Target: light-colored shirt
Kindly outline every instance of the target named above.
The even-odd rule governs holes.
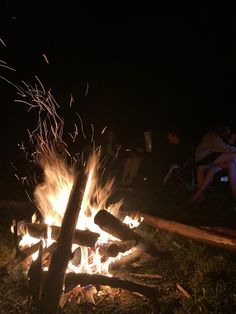
[[[221,153],[228,152],[235,152],[236,154],[236,147],[232,146],[233,145],[228,144],[217,134],[215,132],[209,131],[203,137],[201,141],[197,147],[195,153],[195,161],[197,162],[208,156],[210,153],[217,152]]]

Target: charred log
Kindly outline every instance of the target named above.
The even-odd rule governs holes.
[[[123,253],[129,250],[137,244],[137,241],[135,240],[128,240],[126,241],[115,241],[111,243],[107,243],[100,246],[99,247],[99,251],[101,255],[104,255],[110,257],[116,257],[119,253]]]
[[[140,247],[136,249],[131,253],[127,255],[122,257],[118,260],[110,264],[108,270],[109,268],[109,272],[115,272],[119,270],[119,271],[130,265],[138,260],[144,252],[143,248]]]
[[[18,223],[18,233],[19,235],[23,235],[27,233],[31,236],[37,238],[47,238],[47,231],[49,227],[51,228],[51,236],[53,240],[57,240],[59,236],[61,228],[61,227],[57,226],[48,226],[47,224],[39,223],[40,224],[34,223],[29,223],[24,221]],[[76,244],[89,247],[93,247],[95,244],[100,234],[92,232],[88,230],[81,230],[75,229],[75,231],[73,237],[73,244]]]
[[[67,292],[72,289],[78,285],[85,286],[92,284],[90,285],[104,285],[109,286],[113,288],[119,288],[133,292],[137,292],[153,300],[156,298],[156,293],[155,288],[154,286],[150,286],[144,285],[130,281],[126,280],[123,280],[116,277],[110,277],[102,275],[92,274],[77,274],[71,273],[66,275],[65,282],[65,292]]]
[[[71,247],[78,217],[82,202],[83,196],[84,191],[86,183],[86,177],[84,171],[81,176],[77,175],[72,188],[65,213],[62,223],[60,233],[58,238],[57,247],[52,257],[49,269],[42,291],[42,297],[40,303],[40,310],[42,314],[54,314],[58,312],[60,300],[62,294],[66,270],[69,260],[72,258]]]
[[[71,262],[74,266],[78,266],[80,264],[81,260],[81,247],[77,247],[79,248],[76,248],[72,254],[73,257],[72,258]]]
[[[35,244],[30,247],[25,248],[25,249],[18,252],[13,260],[8,263],[7,268],[8,273],[9,273],[20,266],[27,258],[31,257],[31,255],[38,251],[40,247],[41,243],[41,241],[39,241],[39,242]]]
[[[94,219],[94,222],[103,230],[117,238],[121,240],[126,241],[132,240],[136,241],[144,246],[146,253],[147,251],[150,255],[154,256],[158,255],[158,251],[155,245],[150,241],[144,238],[140,235],[134,230],[114,216],[105,210],[100,210],[96,215]]]
[[[37,307],[39,304],[40,297],[41,291],[41,286],[42,266],[42,242],[40,245],[38,258],[34,261],[32,262],[28,272],[29,284],[29,292],[31,297],[32,297],[33,302]]]

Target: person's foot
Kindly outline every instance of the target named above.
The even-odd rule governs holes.
[[[201,193],[195,193],[189,200],[190,203],[200,203],[204,201],[204,195]]]

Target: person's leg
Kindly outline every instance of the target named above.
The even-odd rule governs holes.
[[[233,162],[230,163],[229,172],[229,180],[231,189],[233,196],[234,199],[236,199],[236,164]]]
[[[221,167],[217,165],[213,165],[209,167],[201,184],[198,188],[196,192],[190,200],[192,202],[198,202],[202,201],[204,197],[204,193],[206,189],[211,183],[212,182],[215,175],[217,173],[222,170],[222,167]]]
[[[206,173],[210,166],[209,165],[205,166],[205,165],[203,166],[198,166],[196,170],[196,176],[197,184],[197,188],[198,190],[201,186],[203,184]]]
[[[223,153],[212,162],[212,165],[218,165],[225,162],[232,162],[236,164],[236,153],[232,153],[228,152],[230,153]]]
[[[229,181],[233,197],[236,199],[236,163],[233,161],[229,161],[227,162],[226,162],[219,164],[223,169],[227,170],[229,178]]]

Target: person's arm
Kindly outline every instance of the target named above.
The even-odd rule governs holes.
[[[227,143],[231,145],[235,145],[236,141],[236,134],[231,133],[229,138],[227,142]]]
[[[212,137],[212,151],[217,152],[236,152],[236,147],[233,146],[224,142],[224,141],[221,137],[216,134],[213,134]]]

